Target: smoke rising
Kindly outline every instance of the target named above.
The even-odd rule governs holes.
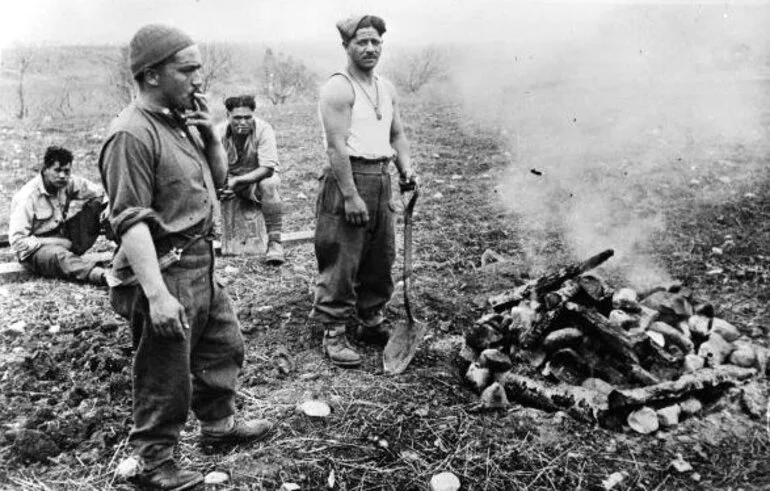
[[[463,58],[456,81],[470,117],[498,129],[508,149],[511,162],[504,183],[497,188],[507,206],[518,215],[525,257],[535,270],[547,266],[549,241],[560,240],[575,258],[585,258],[609,247],[617,251],[613,264],[622,265],[622,274],[633,286],[642,287],[668,279],[664,268],[653,259],[654,238],[665,231],[667,204],[686,195],[695,202],[723,199],[757,174],[768,129],[761,119],[770,75],[766,29],[770,7],[759,5],[707,4],[559,5],[560,9],[535,7],[526,4],[514,13],[518,26],[534,26],[511,34],[509,43],[478,47]],[[559,21],[539,22],[547,16],[561,16]]]

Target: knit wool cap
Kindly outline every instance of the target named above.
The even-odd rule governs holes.
[[[144,70],[157,64],[172,56],[179,51],[195,44],[193,40],[189,35],[177,28],[161,24],[149,24],[140,28],[131,40],[129,48],[130,62],[130,68],[134,78]]]

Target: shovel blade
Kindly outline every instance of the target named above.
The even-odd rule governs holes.
[[[403,372],[414,357],[417,351],[418,346],[425,334],[426,326],[423,322],[411,321],[406,323],[400,323],[394,328],[384,349],[383,356],[384,371],[389,374],[399,374]]]

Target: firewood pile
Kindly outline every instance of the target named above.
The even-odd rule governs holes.
[[[715,307],[677,282],[641,292],[628,288],[615,288],[590,271],[614,255],[612,250],[607,250],[580,263],[573,264],[490,298],[490,311],[467,329],[461,357],[469,363],[465,378],[481,395],[482,405],[489,408],[505,407],[510,400],[552,411],[564,411],[578,419],[615,427],[625,422],[642,434],[675,424],[682,418],[700,411],[703,400],[753,377],[765,377],[769,352],[740,334],[736,327],[715,315]]]

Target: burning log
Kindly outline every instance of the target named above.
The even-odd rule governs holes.
[[[724,365],[714,368],[708,368],[683,375],[676,380],[664,382],[655,385],[633,389],[615,390],[608,395],[609,410],[613,411],[628,407],[642,406],[658,401],[667,401],[685,398],[695,392],[705,390],[722,388],[734,385],[738,382],[750,378],[756,374],[757,370],[728,365]]]
[[[497,382],[504,387],[510,400],[515,400],[523,404],[533,406],[551,412],[563,410],[576,419],[587,422],[594,423],[598,421],[607,410],[606,396],[597,391],[581,387],[564,384],[556,386],[550,386],[542,382],[522,375],[518,375],[511,372],[506,372],[498,376]]]
[[[561,305],[570,300],[580,292],[581,286],[579,283],[572,280],[567,280],[559,290],[549,293],[544,296],[545,309],[553,309],[560,305]]]
[[[521,286],[511,291],[507,291],[490,298],[488,302],[494,311],[498,312],[502,312],[509,309],[523,300],[544,295],[559,288],[562,284],[568,280],[576,277],[598,266],[614,255],[613,249],[608,249],[580,263],[569,265],[554,273],[544,275]]]
[[[549,329],[553,328],[554,322],[564,311],[563,305],[560,305],[554,309],[538,313],[533,320],[530,325],[526,326],[519,334],[519,344],[526,349],[530,349],[542,339]]]
[[[581,321],[582,326],[593,333],[610,349],[623,360],[630,365],[639,365],[639,358],[635,351],[635,341],[630,338],[622,329],[610,323],[608,319],[595,310],[570,302],[564,306],[570,312],[574,313]]]
[[[468,369],[467,379],[479,393],[494,379],[504,388],[510,400],[550,411],[564,411],[579,420],[599,423],[607,428],[623,424],[630,412],[644,406],[662,410],[657,417],[673,425],[678,420],[676,403],[710,391],[716,391],[750,377],[758,371],[763,377],[770,359],[770,351],[741,338],[738,328],[714,316],[713,308],[680,284],[658,287],[642,296],[630,288],[615,288],[596,275],[587,271],[601,264],[614,254],[609,249],[585,261],[574,263],[488,300],[492,308],[465,332],[465,360],[477,362]],[[599,379],[619,389],[602,392],[580,387],[588,381]],[[698,410],[685,410],[683,404],[681,414],[687,416]]]

